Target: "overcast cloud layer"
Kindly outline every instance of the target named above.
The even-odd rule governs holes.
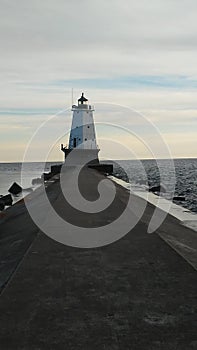
[[[141,0],[137,1],[127,0],[120,1],[114,0],[71,0],[14,1],[8,0],[0,0],[1,11],[0,32],[1,53],[0,58],[0,75],[1,97],[0,110],[1,132],[1,161],[21,160],[26,143],[37,126],[50,115],[61,109],[68,108],[71,103],[71,90],[73,86],[75,99],[83,89],[94,104],[102,101],[126,105],[139,110],[155,123],[168,143],[174,157],[196,157],[197,141],[195,135],[197,128],[197,104],[196,100],[197,82],[197,24],[196,20],[197,4],[196,0]],[[95,120],[102,121],[106,117],[95,114]],[[65,129],[69,127],[70,120],[65,115]],[[129,125],[129,116],[124,115],[125,125]],[[115,122],[112,114],[110,122]],[[115,123],[122,123],[122,118]],[[56,156],[61,158],[57,150]]]

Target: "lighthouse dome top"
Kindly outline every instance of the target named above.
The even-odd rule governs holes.
[[[72,105],[72,111],[81,110],[88,110],[86,109],[93,111],[94,111],[94,107],[89,105],[88,103],[88,99],[85,97],[83,91],[81,95],[81,96],[78,100],[78,105],[76,106],[77,105]]]
[[[83,104],[89,101],[88,100],[88,99],[84,97],[84,93],[83,92],[81,96],[78,100],[78,104]]]
[[[83,92],[81,96],[78,100],[78,105],[72,105],[72,111],[79,110],[88,110],[86,109],[93,111],[94,109],[94,107],[90,105],[88,105],[88,100],[84,95],[84,94]]]

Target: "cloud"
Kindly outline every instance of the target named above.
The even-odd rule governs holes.
[[[18,78],[44,80],[48,77],[67,78],[79,77],[122,76],[134,74],[188,74],[197,73],[195,64],[197,27],[195,15],[197,6],[195,0],[183,1],[181,3],[177,0],[172,1],[152,0],[148,2],[144,0],[139,2],[128,0],[122,2],[115,0],[104,1],[88,0],[82,2],[78,1],[46,0],[40,2],[36,0],[30,3],[20,0],[15,3],[11,0],[1,1],[1,34],[0,38],[3,54],[1,60],[5,73],[18,73]]]
[[[147,1],[143,0],[139,2],[129,0],[125,0],[121,3],[117,0],[99,1],[93,0],[77,1],[51,0],[35,1],[27,4],[26,0],[20,0],[14,3],[10,0],[6,1],[1,0],[2,19],[1,24],[4,36],[3,45],[11,50],[19,45],[20,49],[33,51],[38,48],[42,51],[58,49],[67,46],[68,49],[87,49],[92,47],[100,47],[127,48],[131,50],[140,47],[149,48],[153,46],[161,47],[166,46],[169,48],[179,48],[192,47],[196,45],[195,36],[196,29],[195,22],[195,16],[196,4],[195,0],[183,0],[181,3],[177,0],[172,1],[154,0]],[[13,41],[14,38],[18,40]]]
[[[143,113],[165,134],[173,133],[180,143],[179,134],[186,132],[188,150],[175,144],[168,138],[175,155],[180,153],[180,149],[188,154],[190,148],[195,146],[194,141],[189,141],[192,132],[196,127],[196,111],[197,67],[196,63],[197,49],[196,0],[158,0],[142,1],[125,0],[121,2],[117,0],[82,0],[48,0],[28,2],[24,0],[13,1],[9,0],[0,0],[1,10],[0,35],[1,48],[0,65],[1,85],[0,122],[8,141],[15,147],[17,141],[10,130],[17,130],[18,139],[27,140],[39,125],[50,115],[70,107],[71,103],[71,88],[74,87],[75,100],[84,89],[90,97],[90,103],[109,102],[131,107]],[[116,113],[110,116],[112,122],[122,123],[122,117]],[[96,111],[95,121],[105,120],[105,116]],[[71,114],[62,119],[66,129],[70,122]],[[123,118],[126,126],[131,124],[130,117],[125,114]]]

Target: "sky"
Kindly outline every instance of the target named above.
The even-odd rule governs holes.
[[[197,157],[197,24],[196,20],[197,4],[196,0],[118,0],[44,0],[24,1],[0,0],[1,15],[0,28],[0,87],[1,91],[0,106],[0,162],[15,162],[22,161],[27,148],[32,147],[35,152],[30,160],[43,160],[39,150],[43,147],[51,151],[47,156],[49,160],[63,160],[59,147],[60,142],[66,143],[71,122],[72,88],[74,102],[78,99],[83,91],[95,108],[94,116],[101,157],[114,157],[118,159],[127,159],[133,156],[140,158],[151,158],[155,156],[161,158]],[[36,136],[40,131],[40,139]],[[163,141],[167,147],[162,146]]]

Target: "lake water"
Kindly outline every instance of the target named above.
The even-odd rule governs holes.
[[[159,184],[160,180],[169,186],[169,188],[173,186],[172,179],[173,177],[171,164],[170,160],[159,160],[159,169],[156,160],[143,160],[139,161],[133,160],[122,160],[117,162],[114,167],[114,174],[119,177],[130,182],[134,185],[139,183],[141,187],[146,185],[153,186]],[[174,195],[179,196],[184,196],[185,201],[176,203],[194,212],[197,212],[197,159],[174,159],[175,175],[175,191]],[[0,195],[5,195],[14,181],[26,188],[32,187],[32,179],[35,178],[40,177],[44,171],[49,172],[51,165],[62,163],[57,162],[51,162],[45,163],[36,162],[32,163],[25,163],[23,166],[23,175],[21,181],[21,175],[22,163],[0,163]]]
[[[134,185],[136,184],[140,184],[145,187],[151,187],[159,184],[160,182],[164,184],[167,189],[167,195],[169,194],[168,198],[175,196],[183,196],[186,200],[181,202],[175,202],[178,204],[194,212],[197,212],[197,158],[193,159],[188,159],[160,160],[157,162],[154,160],[140,160],[142,161],[131,160],[119,161],[114,167],[114,174],[117,176]],[[173,184],[175,188],[174,193],[170,193],[173,188]]]

